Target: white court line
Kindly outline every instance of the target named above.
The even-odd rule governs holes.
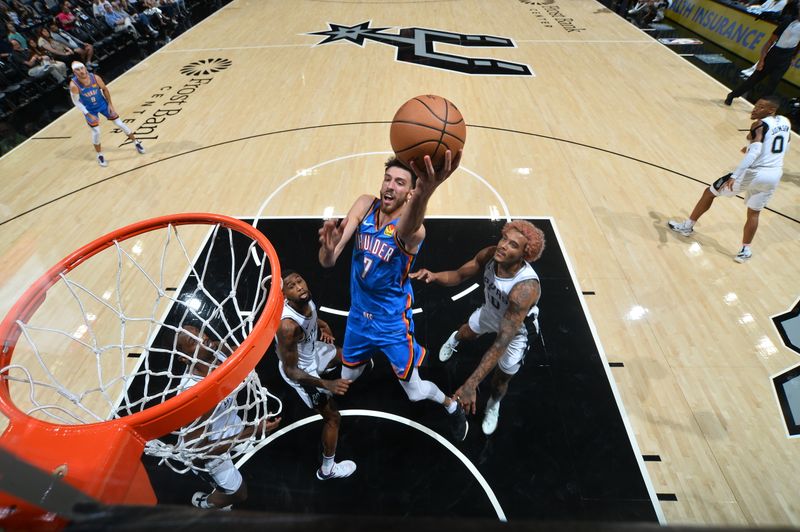
[[[325,312],[331,314],[343,316],[347,317],[348,315],[349,317],[349,311],[346,311],[332,308],[324,306],[320,306],[319,309],[320,312]]]
[[[583,311],[589,326],[605,372],[632,448],[649,496],[660,524],[665,526],[666,520],[647,469],[644,463],[641,451],[635,438],[631,423],[625,409],[601,342],[581,289],[580,285],[553,217],[549,219],[577,293]]]
[[[481,286],[477,283],[473,283],[472,285],[461,292],[458,293],[452,296],[450,300],[455,301],[465,296]]]
[[[313,170],[320,168],[329,164],[357,157],[377,155],[393,155],[392,151],[378,151],[374,152],[365,152],[346,155],[323,161],[300,171],[286,180],[273,191],[262,204],[254,218],[253,226],[255,227],[256,223],[263,213],[267,206],[277,195],[284,188],[295,180],[303,176],[313,175]],[[511,221],[510,212],[506,203],[494,187],[485,179],[473,171],[463,166],[459,166],[460,169],[472,176],[487,187],[494,194],[501,206],[507,221]]]
[[[384,419],[402,424],[417,430],[428,436],[443,446],[462,462],[467,469],[475,478],[486,494],[500,521],[507,521],[505,514],[496,496],[486,480],[474,464],[457,448],[448,440],[436,432],[417,422],[398,415],[380,411],[361,409],[348,409],[340,411],[341,416],[360,416]],[[295,422],[281,429],[267,437],[263,442],[249,451],[236,462],[235,466],[240,469],[252,455],[273,441],[293,430],[300,427],[322,419],[321,415],[313,415]]]

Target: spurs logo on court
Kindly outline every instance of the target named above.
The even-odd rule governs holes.
[[[367,39],[397,48],[396,60],[428,67],[474,75],[499,75],[534,76],[533,72],[527,65],[487,58],[475,58],[438,52],[435,49],[436,43],[465,47],[516,47],[510,38],[473,34],[462,34],[433,29],[417,28],[401,28],[398,34],[383,33],[387,28],[369,28],[371,20],[350,26],[328,23],[330,30],[307,33],[309,35],[321,35],[327,37],[317,45],[343,40],[362,46]]]
[[[188,76],[209,75],[226,69],[232,65],[232,60],[221,58],[210,58],[208,59],[204,59],[193,62],[181,68],[181,73]]]

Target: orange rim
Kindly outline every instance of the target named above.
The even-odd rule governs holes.
[[[11,399],[8,381],[0,378],[0,409],[9,419],[9,429],[19,422],[54,428],[67,433],[93,432],[101,428],[105,430],[131,430],[144,440],[156,439],[190,422],[210,410],[236,387],[256,365],[271,343],[279,324],[283,300],[279,283],[272,283],[263,310],[252,331],[230,357],[206,378],[190,389],[159,404],[118,419],[81,425],[66,425],[51,423],[30,417],[18,408]],[[280,279],[280,266],[276,251],[266,237],[253,226],[232,217],[209,213],[180,213],[144,220],[113,231],[76,250],[47,271],[22,295],[0,324],[0,339],[3,347],[0,351],[0,368],[11,364],[14,349],[21,333],[16,320],[28,321],[45,299],[47,290],[57,282],[60,274],[69,272],[91,257],[113,245],[115,241],[123,241],[143,233],[173,225],[207,224],[224,226],[252,238],[267,255],[273,277]]]

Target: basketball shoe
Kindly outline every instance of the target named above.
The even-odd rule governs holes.
[[[320,480],[325,480],[337,478],[345,478],[351,476],[356,470],[356,465],[353,461],[345,460],[344,461],[336,463],[335,462],[330,472],[326,475],[320,466],[316,473],[316,477]]]
[[[485,435],[491,435],[496,430],[499,418],[500,401],[494,401],[490,398],[487,404],[482,423],[482,430]]]
[[[232,511],[232,505],[228,505],[223,507],[218,507],[208,502],[209,493],[196,492],[192,497],[191,501],[193,506],[204,509],[216,509],[224,511]]]
[[[733,259],[738,263],[743,263],[749,260],[752,256],[752,251],[748,248],[742,247],[738,254]]]
[[[439,353],[439,357],[440,361],[445,362],[451,358],[453,354],[457,351],[458,340],[454,339],[458,331],[454,331],[447,340],[441,347]]]
[[[689,226],[686,221],[680,222],[669,220],[667,226],[672,230],[684,236],[690,236],[693,232],[693,227]]]
[[[467,420],[465,411],[459,403],[456,410],[456,411],[449,415],[450,428],[455,441],[459,442],[465,440],[469,429],[469,424]]]
[[[136,149],[139,154],[143,154],[145,153],[145,149],[141,142],[142,141],[137,140],[133,142]]]
[[[101,155],[97,155],[97,159],[98,163],[101,167],[106,167],[109,165],[108,164],[104,156],[105,155],[99,154]]]

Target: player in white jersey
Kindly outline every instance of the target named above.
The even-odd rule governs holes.
[[[545,243],[543,232],[528,221],[516,220],[506,224],[502,230],[502,235],[497,245],[484,248],[471,259],[456,270],[435,273],[425,269],[413,273],[410,277],[428,283],[433,282],[446,286],[454,286],[483,273],[485,301],[457,331],[453,332],[440,350],[439,359],[445,362],[453,355],[460,341],[473,340],[486,333],[497,333],[497,337],[474,371],[454,395],[468,413],[476,412],[476,388],[496,365],[491,384],[491,395],[487,403],[482,424],[482,431],[488,435],[494,432],[498,424],[500,402],[505,395],[510,381],[520,368],[531,342],[538,334],[538,302],[540,294],[540,285],[538,276],[529,263],[539,259],[543,251]]]
[[[782,176],[783,170],[783,160],[788,149],[791,135],[791,124],[787,118],[776,114],[781,100],[776,96],[768,96],[757,101],[751,113],[751,117],[754,121],[747,136],[749,144],[741,150],[746,155],[734,171],[720,178],[705,190],[688,218],[682,222],[670,220],[667,225],[674,231],[684,236],[691,235],[695,224],[699,219],[711,206],[717,196],[734,196],[741,192],[745,193],[745,201],[747,208],[747,217],[743,230],[742,247],[734,259],[741,264],[751,258],[752,254],[750,247],[758,227],[760,211],[765,207],[772,196]]]
[[[280,418],[269,420],[265,419],[259,426],[246,426],[236,412],[236,391],[218,403],[213,410],[200,418],[198,427],[182,437],[184,441],[199,447],[214,444],[209,453],[218,456],[206,462],[205,466],[214,488],[211,493],[196,492],[192,498],[192,504],[197,507],[208,509],[231,509],[232,504],[243,502],[247,497],[247,487],[227,452],[233,443],[248,438],[257,431],[265,433],[276,429],[280,422]],[[196,327],[186,324],[177,336],[176,349],[188,358],[178,357],[179,361],[188,365],[186,373],[182,377],[179,389],[182,392],[197,384],[226,359],[230,351],[220,347],[219,342],[212,341]],[[202,422],[210,418],[208,423]]]
[[[333,395],[345,395],[352,381],[347,379],[321,380],[320,375],[330,366],[341,362],[341,350],[334,345],[334,337],[328,324],[319,318],[306,282],[298,273],[288,270],[282,274],[283,281],[284,307],[278,332],[276,337],[280,372],[285,381],[295,390],[306,405],[321,415],[323,419],[322,438],[322,464],[315,474],[319,480],[348,477],[356,471],[356,464],[348,459],[338,463],[334,461],[341,417],[333,399]]]

